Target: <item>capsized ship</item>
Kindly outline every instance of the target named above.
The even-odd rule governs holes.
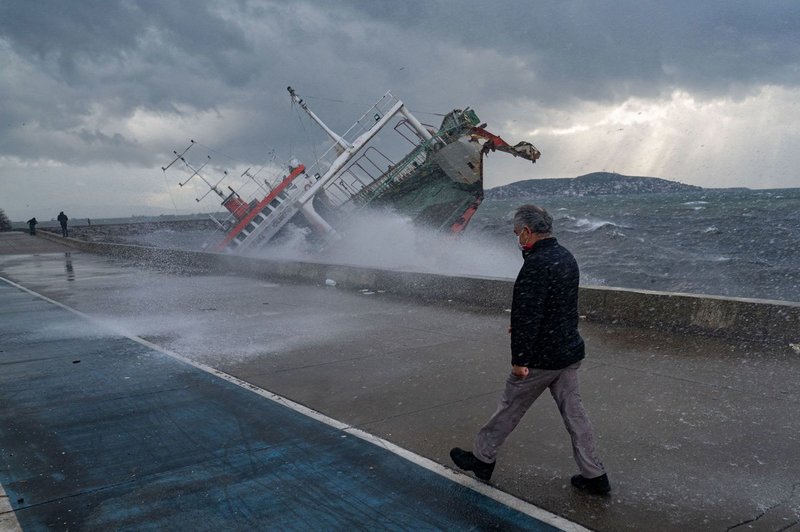
[[[235,253],[262,252],[288,227],[308,228],[312,242],[320,249],[343,237],[348,220],[367,209],[384,209],[408,218],[417,224],[449,233],[463,232],[483,199],[483,161],[488,152],[500,151],[535,162],[541,153],[529,142],[520,142],[513,146],[486,130],[473,109],[454,110],[446,114],[438,128],[422,124],[401,101],[388,92],[363,115],[342,135],[337,134],[316,115],[292,88],[287,88],[292,101],[318,125],[332,141],[330,148],[309,167],[295,160],[288,164],[284,173],[272,181],[260,179],[248,169],[242,175],[252,192],[247,193],[244,186],[221,188],[226,176],[214,183],[203,174],[208,161],[199,166],[189,163],[187,153],[195,144],[194,140],[166,166],[161,168],[165,172],[177,163],[187,168],[191,176],[179,185],[184,186],[192,179],[201,179],[210,188],[197,202],[214,192],[221,200],[225,216],[211,216],[219,230],[208,246],[211,251]],[[378,140],[384,134],[390,134],[407,146],[399,157],[392,157]]]

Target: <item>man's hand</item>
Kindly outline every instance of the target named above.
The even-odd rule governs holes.
[[[522,378],[524,378],[528,376],[529,372],[529,368],[524,366],[522,366],[512,365],[512,373],[516,376]]]

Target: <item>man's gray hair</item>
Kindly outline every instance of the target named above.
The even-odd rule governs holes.
[[[532,232],[540,234],[550,234],[552,231],[553,218],[545,209],[534,205],[528,204],[519,207],[515,213],[514,218],[514,226],[520,228],[527,226]]]

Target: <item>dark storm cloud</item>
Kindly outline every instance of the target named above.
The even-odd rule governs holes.
[[[0,48],[17,68],[7,68],[1,81],[8,98],[0,102],[0,113],[6,122],[0,133],[0,155],[13,155],[26,159],[46,158],[74,164],[88,159],[154,165],[152,146],[142,146],[122,131],[100,131],[85,123],[99,107],[105,120],[124,119],[137,110],[180,114],[224,108],[251,109],[252,119],[240,124],[241,138],[225,148],[238,157],[269,145],[286,146],[282,131],[288,120],[294,120],[285,86],[293,82],[321,95],[344,94],[359,102],[358,112],[380,91],[352,89],[363,81],[363,71],[380,74],[380,58],[375,47],[366,48],[359,38],[340,31],[343,24],[353,25],[353,14],[326,13],[322,8],[276,4],[172,2],[80,2],[9,2],[0,4]]]
[[[20,55],[67,86],[107,96],[130,84],[138,88],[150,86],[156,78],[176,68],[191,71],[202,68],[206,76],[225,78],[231,86],[243,85],[247,80],[247,72],[234,58],[253,53],[236,24],[224,19],[201,2],[117,2],[97,1],[63,2],[52,0],[41,2],[7,2],[0,5],[0,33]],[[130,90],[123,93],[134,106],[144,100],[153,105],[168,103],[172,100],[171,96],[159,99],[158,82],[153,93],[146,91],[140,99],[135,97],[138,91]]]
[[[414,3],[392,2],[354,2],[349,4],[367,14],[370,18],[416,29],[433,40],[449,39],[469,48],[489,48],[526,59],[539,80],[540,98],[576,97],[591,99],[619,98],[628,95],[649,95],[677,89],[723,93],[753,84],[768,83],[793,86],[800,83],[800,9],[795,2],[663,1],[630,1],[502,2],[436,2]],[[482,65],[475,65],[478,76]]]
[[[13,96],[0,104],[0,111],[5,123],[0,131],[0,154],[13,155],[26,159],[48,158],[70,163],[89,160],[106,160],[127,163],[152,164],[151,153],[144,152],[136,140],[116,131],[96,131],[84,123],[100,105],[106,118],[125,118],[138,109],[171,112],[183,104],[198,109],[208,109],[226,101],[233,93],[250,82],[253,51],[237,26],[207,5],[196,2],[52,2],[7,2],[0,4],[0,37],[14,56],[16,68],[5,67],[6,94]]]
[[[139,111],[181,115],[225,109],[243,111],[247,118],[236,125],[239,134],[217,139],[227,153],[237,157],[258,157],[270,148],[289,153],[298,139],[287,139],[286,128],[297,121],[284,89],[291,83],[313,103],[353,107],[337,114],[321,112],[339,130],[387,88],[394,88],[414,109],[443,112],[455,106],[489,107],[493,101],[533,100],[542,106],[566,106],[578,101],[619,102],[631,96],[660,96],[679,89],[706,96],[738,96],[761,84],[794,85],[799,83],[800,11],[794,2],[591,2],[578,0],[559,2],[312,2],[80,1],[0,1],[0,51],[7,59],[0,85],[7,97],[0,101],[0,154],[33,159],[44,157],[72,163],[88,159],[154,166],[159,160],[153,147],[112,125]],[[95,124],[94,112],[111,125]]]

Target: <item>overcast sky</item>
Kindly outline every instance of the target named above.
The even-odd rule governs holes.
[[[524,179],[575,176],[598,170],[662,177],[705,187],[800,187],[800,4],[796,1],[611,1],[569,0],[532,2],[442,1],[268,1],[0,0],[0,205],[13,220],[51,219],[62,209],[75,218],[202,211],[193,192],[176,186],[181,175],[159,169],[194,138],[212,156],[214,170],[236,172],[285,160],[321,140],[290,104],[285,86],[292,85],[331,126],[344,129],[389,89],[425,122],[439,125],[438,113],[471,106],[490,129],[512,143],[526,139],[540,149],[543,157],[534,165],[495,153],[486,164],[485,188]]]

